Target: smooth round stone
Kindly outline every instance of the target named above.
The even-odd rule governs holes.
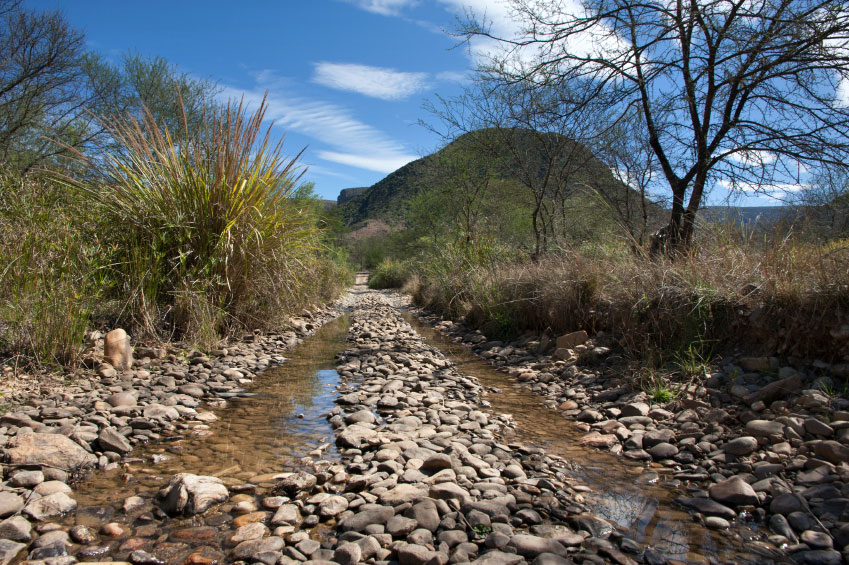
[[[833,541],[831,537],[825,533],[812,530],[806,530],[800,534],[800,540],[814,549],[831,549],[833,546]]]
[[[653,458],[658,459],[668,459],[677,455],[679,451],[677,447],[667,442],[661,442],[648,449],[648,453],[652,455]]]
[[[716,516],[709,516],[704,519],[705,524],[708,528],[715,529],[726,529],[730,527],[730,522],[723,518]]]
[[[743,436],[734,439],[726,443],[723,448],[725,452],[734,455],[742,456],[749,455],[757,449],[758,445],[757,439],[751,436]]]

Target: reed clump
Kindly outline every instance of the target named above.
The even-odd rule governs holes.
[[[285,156],[281,141],[272,141],[271,126],[264,125],[265,101],[253,112],[240,102],[209,111],[200,126],[174,133],[147,113],[141,121],[128,116],[105,123],[112,142],[100,152],[78,153],[74,167],[24,179],[10,172],[0,179],[0,234],[4,243],[0,256],[0,354],[18,355],[37,363],[74,364],[84,349],[84,332],[95,326],[124,326],[136,339],[181,340],[199,347],[209,347],[234,330],[279,328],[293,312],[334,297],[350,280],[350,270],[321,230],[320,211],[295,193],[300,177],[299,155]]]

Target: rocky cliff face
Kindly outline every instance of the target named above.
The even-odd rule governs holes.
[[[342,189],[337,199],[337,204],[342,204],[349,201],[358,195],[366,191],[370,187],[355,187],[353,188]]]

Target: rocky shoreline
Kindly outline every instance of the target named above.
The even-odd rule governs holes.
[[[500,443],[500,434],[510,419],[481,410],[483,388],[472,378],[462,375],[439,351],[424,344],[384,294],[364,292],[352,296],[350,347],[340,356],[338,370],[344,382],[338,390],[338,407],[328,414],[342,461],[315,460],[301,472],[280,473],[255,484],[238,484],[188,472],[172,476],[155,499],[129,496],[101,515],[75,515],[71,474],[57,467],[115,467],[135,444],[158,439],[176,429],[197,430],[216,417],[212,412],[195,409],[201,399],[214,406],[224,398],[245,394],[246,378],[283,359],[281,354],[298,340],[296,333],[262,337],[217,357],[193,356],[188,364],[141,362],[128,380],[102,376],[103,388],[79,391],[80,397],[35,399],[6,415],[4,519],[0,524],[0,561],[53,565],[109,559],[141,565],[247,562],[268,564],[310,562],[440,565],[470,562],[493,564],[594,562],[661,563],[664,558],[639,546],[605,521],[584,511],[581,492],[560,478],[568,463],[534,448]],[[333,317],[338,311],[327,310],[312,316],[314,326]]]
[[[96,533],[85,527],[66,531],[55,521],[77,509],[72,486],[93,470],[114,470],[135,446],[161,440],[168,435],[190,429],[198,433],[217,416],[200,405],[212,408],[223,406],[229,399],[249,395],[248,389],[255,375],[287,359],[282,355],[326,322],[338,316],[345,305],[340,303],[328,308],[317,308],[291,320],[291,329],[277,333],[253,334],[225,348],[210,351],[208,355],[166,347],[136,348],[136,363],[131,370],[119,371],[104,361],[93,371],[77,376],[71,383],[61,382],[45,386],[23,386],[4,397],[8,409],[0,418],[0,443],[3,477],[0,496],[0,564],[5,565],[26,555],[26,560],[61,565],[78,561],[68,554],[99,539]],[[112,538],[116,528],[107,528],[104,538]]]
[[[101,366],[100,375],[55,393],[31,397],[5,414],[0,429],[4,477],[0,498],[0,565],[21,561],[47,565],[110,560],[140,565],[242,563],[286,564],[307,563],[434,565],[471,562],[487,565],[586,563],[666,563],[667,559],[588,511],[583,489],[568,480],[568,462],[539,449],[502,440],[511,418],[489,412],[481,383],[463,374],[438,350],[427,345],[400,315],[401,296],[360,290],[336,306],[306,315],[287,333],[251,336],[249,341],[203,355],[196,353],[182,359],[166,352],[136,351],[141,362],[123,375]],[[707,527],[721,529],[745,515],[762,519],[773,533],[769,539],[800,563],[843,563],[849,495],[846,449],[849,415],[840,404],[802,386],[787,390],[794,382],[809,383],[811,375],[779,367],[782,378],[769,385],[742,371],[723,389],[712,386],[724,379],[717,372],[676,405],[654,406],[642,391],[631,391],[611,372],[610,351],[585,338],[576,362],[548,355],[533,338],[510,344],[489,342],[481,333],[417,313],[513,376],[586,430],[585,443],[665,468],[688,492],[679,502]],[[301,471],[271,474],[243,484],[186,471],[163,481],[157,498],[127,497],[101,516],[77,514],[72,486],[81,469],[116,469],[135,446],[189,430],[200,434],[216,417],[212,410],[234,397],[249,395],[250,380],[269,366],[286,361],[283,353],[346,308],[352,309],[348,348],[338,357],[337,407],[328,414],[340,460],[307,459]]]
[[[598,345],[582,331],[555,338],[530,334],[510,343],[490,340],[482,333],[418,310],[415,315],[511,376],[586,432],[581,442],[634,460],[661,466],[688,493],[677,500],[708,528],[727,529],[735,519],[753,517],[766,525],[771,543],[784,549],[796,563],[838,564],[849,562],[849,401],[823,391],[845,380],[845,365],[782,363],[776,358],[741,357],[723,362],[716,371],[691,381],[671,403],[655,403],[647,393],[625,381],[620,360],[609,348]]]

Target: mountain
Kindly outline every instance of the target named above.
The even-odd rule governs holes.
[[[444,184],[446,175],[439,172],[447,169],[473,175],[479,170],[502,185],[513,186],[516,199],[529,197],[521,179],[541,185],[548,174],[550,184],[560,180],[569,191],[586,196],[587,192],[584,187],[590,186],[603,196],[608,203],[617,206],[620,201],[639,198],[636,192],[615,179],[607,166],[595,157],[589,149],[582,144],[555,133],[537,133],[529,130],[516,129],[512,130],[480,130],[464,134],[435,153],[408,163],[370,187],[344,190],[339,198],[340,210],[348,225],[354,225],[369,219],[380,219],[394,224],[403,223],[405,210],[410,201],[419,194],[435,189]]]
[[[352,188],[347,188],[341,190],[336,202],[338,204],[343,204],[349,201],[355,197],[369,189],[369,187],[356,187]]]

